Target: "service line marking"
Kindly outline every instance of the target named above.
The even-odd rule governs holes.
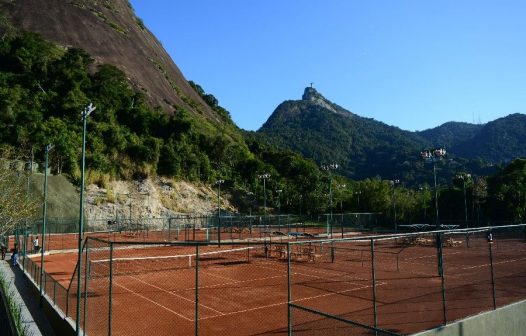
[[[288,304],[288,300],[283,302],[262,306],[260,306],[243,310],[236,311],[234,312],[224,313],[220,315],[211,316],[207,317],[199,318],[199,320],[203,320],[208,319],[225,316],[248,312],[277,306],[286,305]],[[372,287],[371,285],[366,285],[368,286],[363,286],[342,291],[323,294],[318,295],[295,300],[291,302],[298,302],[323,297],[340,294],[348,292],[355,291]],[[377,286],[384,285],[384,283],[380,284],[377,284]]]
[[[114,283],[115,285],[122,288],[127,291],[134,295],[135,295],[158,306],[174,314],[175,315],[180,317],[190,322],[195,321],[185,316],[180,314],[169,308],[149,298],[131,290],[124,286],[115,282]]]

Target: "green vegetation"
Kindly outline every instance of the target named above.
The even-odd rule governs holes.
[[[305,195],[305,199],[314,206],[317,192],[316,182],[321,178],[318,167],[297,154],[281,151],[252,139],[246,141],[244,136],[231,120],[228,112],[219,106],[217,99],[194,84],[194,88],[223,120],[215,124],[180,107],[173,115],[149,107],[143,95],[132,90],[124,73],[112,65],[102,64],[95,66],[90,56],[80,49],[62,49],[31,33],[8,37],[0,42],[0,144],[6,148],[19,148],[27,153],[34,152],[36,161],[42,161],[42,148],[50,142],[56,146],[50,154],[50,166],[53,172],[66,174],[75,182],[79,178],[81,135],[80,112],[90,101],[98,108],[88,119],[87,156],[88,176],[98,176],[96,180],[105,181],[109,178],[140,179],[154,175],[161,175],[185,180],[212,183],[218,178],[226,180],[225,186],[237,195],[240,203],[246,202],[244,193],[261,187],[256,175],[266,172],[272,173],[270,187],[278,186],[291,191],[291,195]],[[258,198],[262,199],[262,193],[258,193]]]
[[[26,162],[19,160],[20,156],[14,155],[12,151],[0,150],[0,237],[11,230],[22,220],[26,218],[33,217],[39,208],[38,203],[39,199],[32,197],[28,197],[27,190],[27,185],[29,181],[29,172],[26,168]]]
[[[506,167],[501,169],[493,176],[488,179],[488,200],[486,210],[487,217],[504,220],[511,220],[522,223],[526,216],[526,159],[516,159]]]
[[[286,101],[279,105],[269,119],[257,133],[261,140],[272,143],[282,148],[299,152],[318,163],[336,162],[341,165],[341,174],[353,179],[361,179],[379,176],[385,179],[402,179],[405,183],[415,186],[428,180],[429,170],[420,159],[419,152],[426,148],[446,147],[448,153],[447,162],[441,165],[439,177],[442,183],[449,183],[458,171],[468,171],[481,175],[487,175],[495,172],[495,162],[508,162],[513,158],[526,156],[526,150],[523,145],[526,141],[526,114],[513,114],[483,125],[450,122],[436,128],[420,132],[408,132],[372,119],[360,117],[330,102],[311,88],[307,88],[305,92],[314,95],[316,99],[306,99],[291,101]]]
[[[269,211],[277,210],[278,204],[283,212],[316,214],[329,212],[329,176],[314,163],[292,150],[297,150],[322,162],[338,162],[344,168],[336,173],[366,180],[353,181],[338,175],[332,175],[332,212],[380,212],[399,223],[432,222],[435,211],[432,188],[422,182],[432,182],[432,168],[424,164],[417,155],[425,142],[414,134],[406,139],[406,132],[357,116],[346,118],[334,113],[328,117],[318,107],[306,112],[302,118],[288,118],[295,111],[292,102],[285,103],[265,127],[264,134],[242,131],[233,123],[227,110],[221,107],[217,98],[195,83],[190,83],[202,99],[221,119],[214,123],[199,114],[200,104],[186,97],[187,109],[175,106],[174,114],[150,107],[142,93],[133,91],[125,74],[114,66],[94,63],[91,57],[82,50],[61,48],[32,33],[16,34],[0,16],[3,38],[0,42],[0,147],[8,151],[24,153],[23,160],[28,160],[30,153],[34,153],[36,161],[43,161],[43,146],[51,142],[56,146],[50,154],[50,167],[54,173],[64,174],[76,183],[80,175],[81,122],[79,113],[90,101],[98,108],[88,119],[87,156],[88,178],[102,186],[112,179],[140,179],[158,175],[213,184],[217,178],[225,180],[224,187],[242,211],[261,211],[264,195],[260,174],[268,173],[272,176],[266,183],[266,200]],[[516,161],[487,180],[480,177],[467,183],[467,204],[472,204],[468,218],[521,220],[524,216],[526,195],[524,161]],[[460,220],[464,218],[463,186],[453,179],[458,171],[481,172],[484,162],[456,159],[438,164],[440,219],[445,220]],[[447,137],[455,134],[443,129],[437,136]],[[402,184],[394,185],[387,179],[402,179]],[[330,138],[322,137],[322,133],[330,133]],[[174,90],[180,91],[174,82]]]
[[[12,291],[9,291],[9,286],[3,274],[0,272],[0,291],[0,295],[2,295],[6,298],[7,305],[6,309],[10,315],[10,319],[13,323],[15,328],[18,335],[22,336],[26,335],[26,330],[22,323],[21,307],[18,305],[14,299],[14,295]]]

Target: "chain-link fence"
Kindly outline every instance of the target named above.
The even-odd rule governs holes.
[[[75,254],[68,256],[78,264],[67,286],[53,274],[41,273],[38,259],[22,258],[21,262],[27,273],[44,291],[49,300],[68,317],[78,322],[78,328],[90,335],[141,335],[151,333],[154,325],[156,335],[219,335],[278,334],[323,335],[394,335],[411,333],[438,326],[457,319],[500,307],[526,298],[526,225],[511,226],[349,238],[297,240],[295,236],[283,241],[276,240],[230,241],[221,244],[205,242],[117,241],[88,237],[82,248],[80,267]],[[54,255],[46,256],[46,262],[52,262]]]
[[[322,241],[290,242],[288,261],[290,278],[288,285],[290,298],[289,307],[289,325],[293,333],[304,335],[321,335],[325,330],[334,329],[334,335],[347,328],[354,334],[366,334],[372,330],[378,334],[411,333],[443,325],[450,321],[493,309],[506,304],[526,298],[526,260],[523,256],[526,251],[526,225],[517,225],[466,230],[438,231],[399,235],[363,237]],[[300,260],[312,260],[313,262],[297,262]],[[363,333],[356,331],[363,328]]]

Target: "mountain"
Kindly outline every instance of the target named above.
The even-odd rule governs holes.
[[[526,115],[517,113],[480,125],[458,122],[449,122],[435,128],[416,133],[436,146],[443,146],[447,148],[449,152],[457,156],[469,159],[480,159],[492,162],[508,162],[518,157],[526,157],[526,149],[524,145],[526,142]]]
[[[435,128],[419,132],[405,131],[372,119],[361,117],[328,100],[313,88],[307,87],[301,99],[286,101],[279,105],[257,133],[268,142],[297,151],[321,164],[335,162],[341,164],[340,172],[346,176],[359,179],[376,176],[387,178],[400,178],[406,180],[414,180],[425,174],[418,154],[422,149],[432,147],[443,147],[447,149],[449,158],[445,175],[450,179],[458,170],[467,170],[482,174],[489,173],[488,168],[499,162],[526,156],[526,116],[522,114],[515,114],[481,125],[458,122],[449,122]]]
[[[342,173],[347,176],[360,179],[377,175],[384,177],[394,178],[400,172],[406,170],[418,156],[420,150],[430,143],[417,134],[397,128],[369,118],[363,118],[333,103],[325,98],[312,87],[306,87],[301,100],[293,101],[286,101],[279,105],[267,121],[257,132],[267,140],[299,152],[321,164],[335,162],[340,164]]]
[[[268,204],[269,208],[276,206],[276,197],[265,192],[258,175],[267,172],[272,178],[265,183],[267,188],[286,191],[289,201],[280,209],[303,207],[319,211],[324,207],[320,200],[322,175],[316,165],[299,154],[269,146],[245,135],[232,121],[227,111],[219,105],[218,100],[195,83],[186,81],[155,38],[149,33],[125,0],[103,1],[22,1],[0,0],[0,159],[42,162],[46,156],[44,149],[49,143],[54,145],[49,154],[49,169],[53,175],[62,175],[75,184],[79,185],[82,142],[84,131],[80,113],[91,101],[97,108],[86,120],[86,184],[108,190],[96,203],[114,203],[119,192],[113,182],[121,180],[144,181],[151,177],[162,181],[163,188],[183,181],[209,187],[217,181],[224,181],[224,195],[231,195],[234,204],[241,209],[256,209],[258,204]],[[170,208],[174,194],[163,197],[163,205]],[[147,192],[137,186],[137,192]]]
[[[490,161],[497,162],[503,161],[508,162],[518,157],[526,158],[526,115],[517,113],[501,118],[497,119],[486,124],[470,138],[456,144],[450,149],[460,156],[471,159],[480,158]]]
[[[178,108],[182,107],[194,114],[203,115],[212,121],[219,122],[221,118],[201,97],[189,84],[161,44],[145,26],[140,18],[136,17],[128,0],[26,0],[22,1],[0,0],[0,12],[5,12],[15,26],[20,29],[38,33],[47,39],[65,47],[73,47],[85,50],[95,59],[96,63],[113,64],[126,73],[128,80],[135,90],[143,92],[153,108],[160,106],[165,112],[174,113]]]
[[[449,149],[457,144],[471,140],[483,127],[483,125],[479,125],[462,122],[448,122],[437,127],[419,132],[416,133],[431,143],[437,146],[443,146]]]

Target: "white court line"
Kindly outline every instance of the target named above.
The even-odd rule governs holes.
[[[236,282],[237,280],[222,276],[210,273],[211,272],[206,272],[208,275],[218,278],[227,280],[232,282]],[[204,271],[200,269],[199,272],[200,273],[204,273]],[[200,288],[202,288],[201,286]]]
[[[195,304],[195,301],[184,297],[175,293],[171,291],[168,291],[136,277],[132,276],[125,276],[133,279],[143,283],[147,285],[157,289],[174,296]],[[218,313],[223,313],[215,309],[202,304],[198,304],[201,306],[207,309],[212,310]],[[118,283],[114,281],[115,284],[120,286],[130,291],[130,292],[132,291],[128,289],[122,285],[116,284]],[[143,297],[144,296],[138,295],[139,296]],[[160,306],[165,307],[163,306],[159,304]]]
[[[349,277],[349,272],[339,271],[330,272],[317,270],[310,268],[308,270],[314,273],[322,274],[333,277],[335,276],[342,277],[342,276]],[[358,277],[352,277],[352,280],[364,281],[368,281],[371,279],[367,279]],[[256,266],[269,269],[275,270],[277,268],[269,267],[265,267],[260,265],[256,265]],[[317,276],[312,275],[302,274],[308,276],[315,277]],[[299,264],[295,264],[295,266],[300,267],[300,265]],[[301,273],[295,272],[293,273],[296,274],[300,274],[301,276]],[[269,261],[268,265],[273,265]],[[324,278],[320,276],[319,276],[319,278]],[[285,272],[286,274],[286,269]],[[329,280],[331,279],[326,279]]]
[[[131,290],[126,287],[115,282],[114,283],[115,285],[122,288],[127,291],[148,301],[182,318],[186,320],[191,322],[196,321],[191,319],[190,319],[178,313],[159,303]]]
[[[193,300],[189,299],[177,294],[172,291],[169,291],[154,285],[141,279],[134,277],[130,277],[132,278],[147,285],[162,291],[176,297],[180,298],[184,300],[195,304],[196,302]],[[199,304],[199,306],[201,306],[210,310],[214,311],[218,313],[223,313],[215,309],[202,304]]]
[[[507,260],[504,261],[493,263],[493,265],[496,265],[509,263],[513,262],[526,260],[526,258],[521,258],[517,259]],[[488,267],[492,265],[490,264],[482,264],[484,265],[480,265],[465,267],[461,269],[471,269],[483,267]]]
[[[431,254],[433,255],[418,256],[420,257],[406,258],[401,260],[401,262],[407,261],[410,260],[414,260],[428,258],[437,258],[437,255],[435,254]],[[458,254],[463,252],[460,251],[456,251],[458,252],[447,253],[443,253],[444,256],[448,256]]]
[[[248,312],[282,305],[287,305],[289,301],[285,301],[279,303],[251,308],[243,310],[235,311],[236,312],[223,313],[222,315],[218,315],[201,318],[198,320],[203,320],[208,319],[225,316]],[[323,294],[309,297],[291,301],[293,302],[297,302],[329,296],[358,290],[373,287],[370,285],[359,287],[342,291]],[[385,284],[383,283],[381,284],[377,284],[377,286]]]
[[[234,284],[245,283],[256,281],[267,280],[284,277],[287,275],[283,274],[281,275],[272,276],[268,277],[260,278],[245,280],[241,280],[237,281],[233,280],[230,282],[212,285],[206,286],[199,286],[199,289],[206,289],[210,288],[219,287],[226,285]],[[195,290],[195,286],[194,288],[190,288],[194,290]]]
[[[324,280],[333,281],[333,279],[320,276],[302,273],[293,271],[292,273],[291,271],[291,276],[294,275],[300,275],[308,277],[320,279]],[[344,281],[350,284],[355,285],[361,285],[350,281],[355,280],[372,281],[372,279],[364,279],[352,277],[348,280],[342,279]],[[328,275],[336,276],[342,278],[348,276],[345,274],[336,274],[326,273]],[[255,266],[274,270],[273,268],[257,265]],[[282,276],[286,276],[286,273]],[[317,272],[319,273],[323,273],[325,272]],[[302,284],[298,284],[296,285],[300,285]]]

